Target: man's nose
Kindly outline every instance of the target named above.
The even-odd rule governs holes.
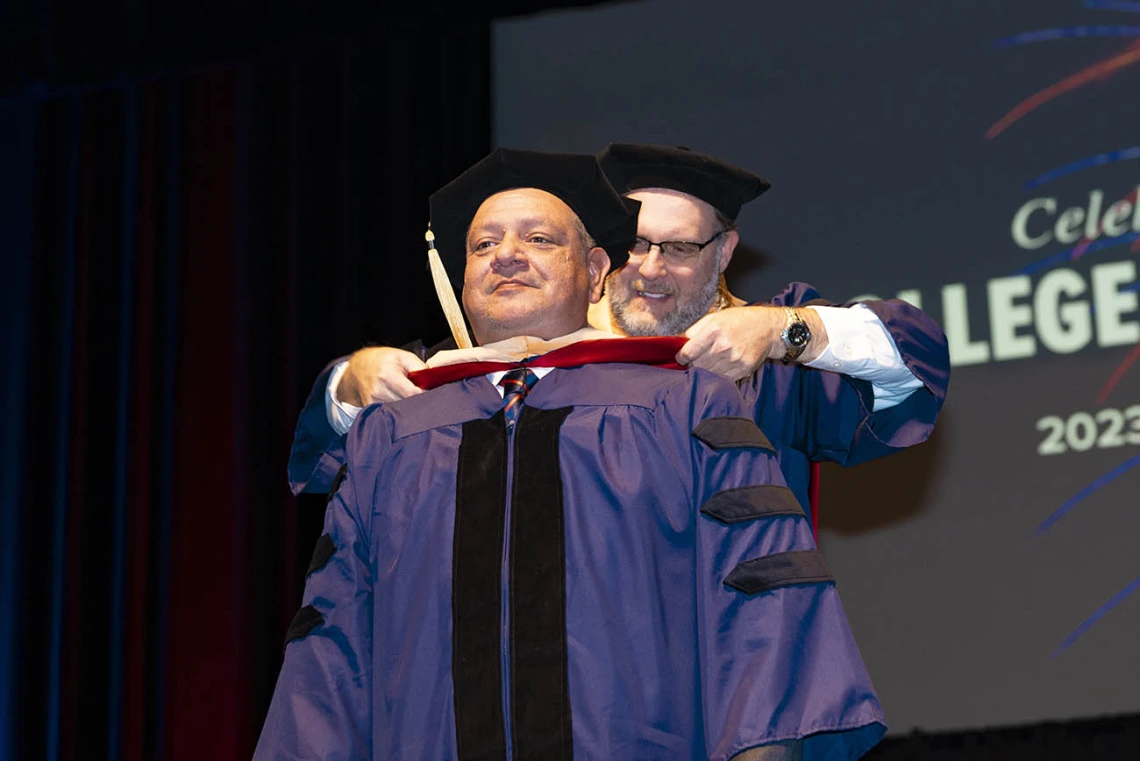
[[[641,260],[638,266],[638,272],[641,277],[645,279],[656,279],[665,276],[668,272],[661,254],[660,247],[653,244]]]
[[[501,267],[515,265],[527,262],[525,244],[518,236],[508,233],[495,248],[493,256],[494,264]]]

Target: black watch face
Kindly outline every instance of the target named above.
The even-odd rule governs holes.
[[[787,327],[787,340],[790,345],[797,348],[804,347],[811,340],[811,333],[809,328],[805,322],[797,322]]]

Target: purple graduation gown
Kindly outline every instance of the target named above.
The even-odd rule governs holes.
[[[946,395],[950,371],[948,344],[943,330],[923,311],[901,300],[859,302],[873,310],[894,341],[905,365],[923,385],[897,405],[873,413],[874,396],[871,383],[851,377],[800,365],[765,362],[756,373],[738,384],[753,418],[775,445],[783,476],[801,503],[807,507],[811,461],[834,461],[846,467],[865,462],[923,442],[930,436]],[[808,305],[839,306],[823,300],[814,288],[803,283],[791,283],[768,303],[777,305],[800,306]]]
[[[874,413],[871,383],[803,366],[768,362],[739,385],[751,415],[776,447],[784,477],[801,504],[808,505],[810,462],[827,460],[850,466],[923,442],[928,438],[944,401],[949,379],[949,355],[945,334],[928,315],[900,300],[862,302],[880,318],[895,343],[906,366],[924,384],[899,405]],[[328,425],[325,409],[325,390],[333,362],[318,377],[298,421],[288,469],[289,482],[294,493],[309,492],[327,493],[344,459],[344,439]],[[812,286],[799,282],[790,284],[767,303],[777,305],[829,305]]]
[[[310,566],[303,607],[290,629],[285,659],[254,759],[440,759],[537,761],[551,759],[727,759],[749,747],[804,737],[805,759],[856,759],[878,741],[884,730],[882,712],[803,510],[783,483],[771,446],[750,418],[734,385],[702,370],[670,371],[624,363],[553,370],[531,390],[514,432],[506,432],[499,395],[483,375],[452,383],[406,400],[366,408],[348,436],[346,470],[326,513],[325,530]]]

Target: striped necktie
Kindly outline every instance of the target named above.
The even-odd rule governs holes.
[[[519,416],[525,398],[529,390],[538,379],[536,374],[528,368],[520,367],[508,371],[498,383],[504,390],[504,414],[508,432],[512,431]]]

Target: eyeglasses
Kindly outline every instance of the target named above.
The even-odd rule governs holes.
[[[654,242],[638,236],[628,252],[632,256],[645,256],[655,246],[659,248],[664,259],[673,263],[688,263],[698,257],[703,249],[715,241],[727,231],[722,229],[706,241],[702,243],[687,241],[674,241]]]

